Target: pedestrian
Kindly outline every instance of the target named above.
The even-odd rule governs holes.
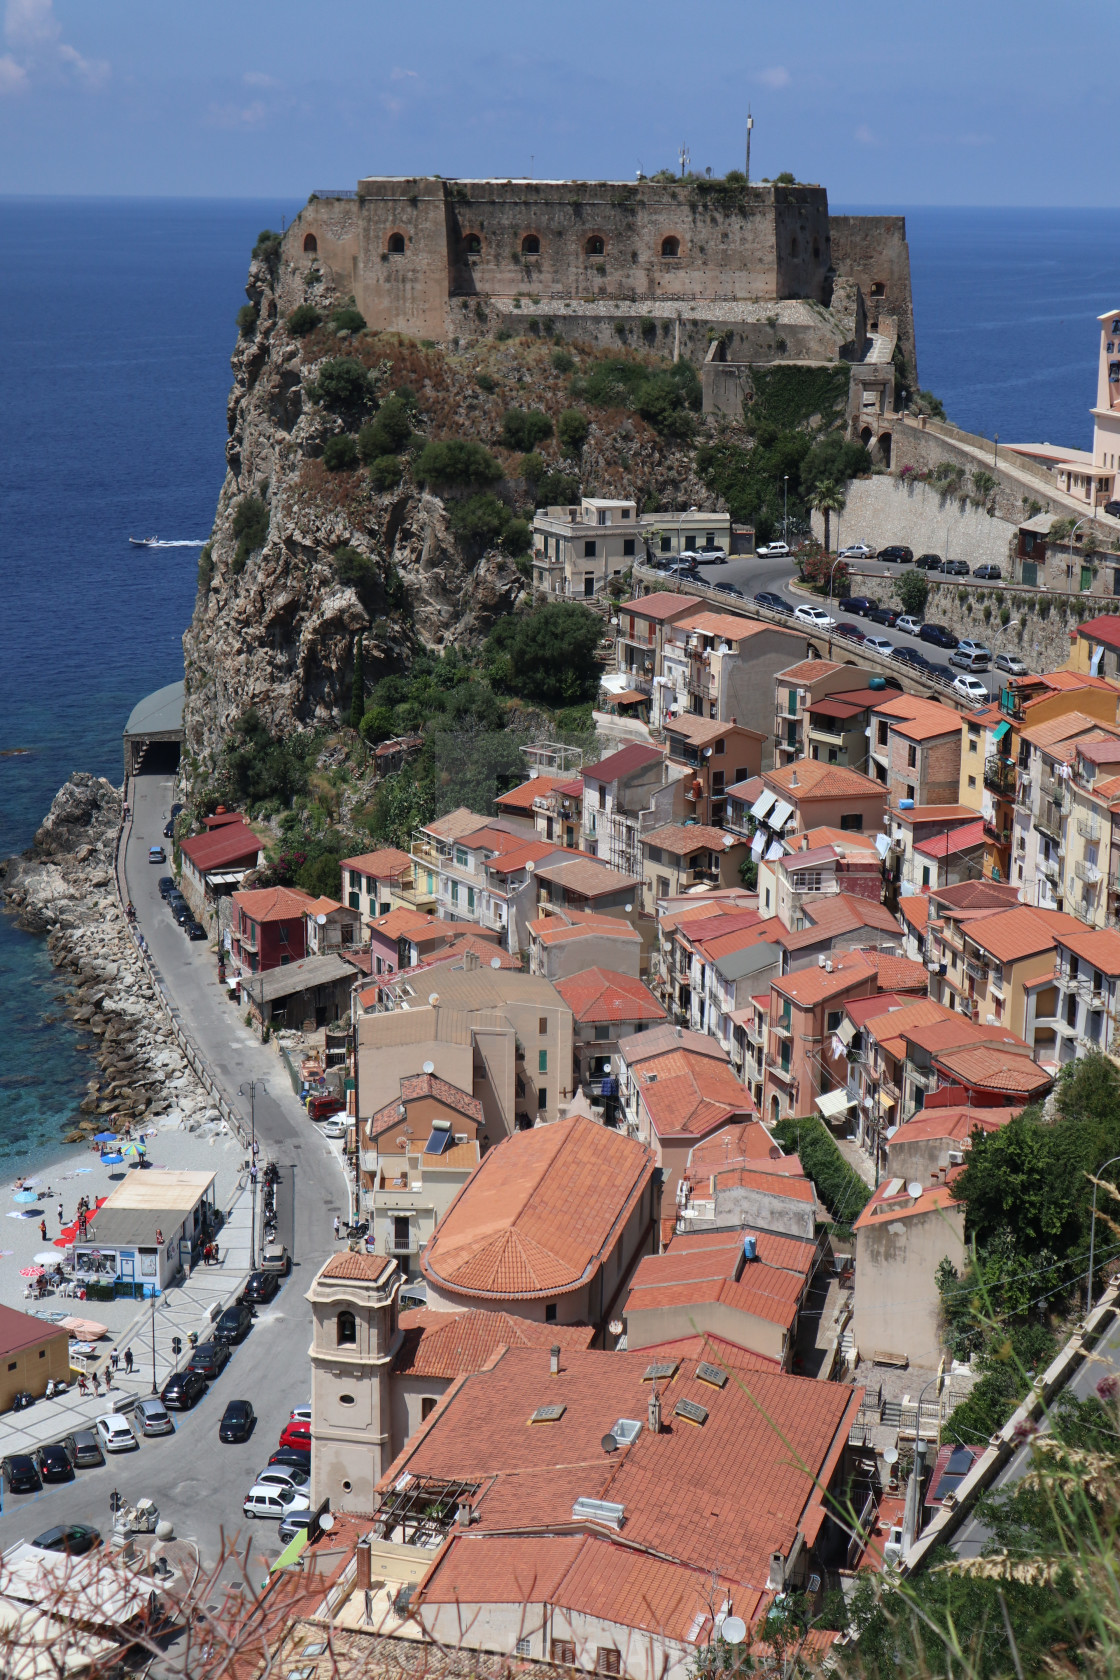
[[[112,1369],[115,1374],[119,1368],[119,1361],[120,1357],[117,1349],[114,1347],[111,1351],[110,1358]]]
[[[44,1217],[40,1222],[40,1229],[42,1241],[45,1243],[47,1240],[47,1229],[45,1219]]]
[[[84,1396],[88,1391],[88,1381],[85,1373],[79,1373],[78,1382],[79,1393]]]
[[[104,1374],[104,1387],[106,1395],[109,1393],[112,1381],[112,1371],[107,1368]]]
[[[98,1377],[96,1372],[93,1372],[91,1379],[94,1396],[99,1396],[100,1393]]]
[[[134,1356],[131,1348],[126,1348],[124,1357],[126,1374],[131,1374],[133,1367]]]
[[[340,1220],[337,1214],[334,1217],[333,1224],[334,1234],[336,1241],[340,1238]]]
[[[63,1201],[60,1197],[58,1204],[58,1216],[60,1227],[60,1230],[64,1223]]]

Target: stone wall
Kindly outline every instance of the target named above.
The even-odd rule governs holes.
[[[840,518],[840,546],[863,541],[877,548],[897,542],[911,547],[915,553],[936,552],[944,558],[965,559],[972,566],[989,563],[999,564],[1007,578],[1010,556],[1017,541],[1017,526],[956,495],[949,495],[926,483],[906,482],[893,475],[884,474],[852,481],[847,488],[847,504]],[[823,518],[815,512],[812,517],[813,535],[823,539]],[[832,516],[830,539],[834,547],[836,542],[836,516]]]
[[[924,619],[944,625],[959,636],[983,641],[994,653],[1007,652],[1022,658],[1032,671],[1042,672],[1064,668],[1070,655],[1072,634],[1078,624],[1099,610],[1077,593],[1068,597],[1013,587],[967,585],[964,580],[948,580],[932,585]],[[1000,624],[1003,612],[1010,614],[1007,626]],[[934,650],[928,650],[934,658],[942,657]]]
[[[898,343],[905,357],[910,378],[916,382],[918,377],[909,256],[904,216],[842,216],[832,215],[829,222],[833,265],[836,273],[858,284],[867,306],[869,328],[877,331],[880,316],[892,318],[897,325]]]

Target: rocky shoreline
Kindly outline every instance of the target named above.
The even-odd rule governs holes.
[[[102,1071],[92,1080],[63,1141],[79,1144],[99,1130],[121,1131],[175,1113],[189,1126],[218,1116],[212,1101],[185,1059],[127,924],[114,884],[115,845],[122,812],[122,792],[105,779],[77,771],[60,789],[29,850],[0,863],[0,901],[22,930],[45,935],[55,967],[72,982],[61,1000],[89,1041],[87,1046]]]

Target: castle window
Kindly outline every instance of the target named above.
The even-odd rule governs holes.
[[[437,1397],[433,1396],[426,1396],[421,1398],[421,1421],[425,1421],[435,1409],[437,1402]]]
[[[675,236],[667,236],[662,240],[660,250],[662,258],[677,258],[680,253],[680,240]]]
[[[305,253],[317,253],[317,237],[312,233],[308,233],[304,239],[302,248]]]
[[[814,239],[812,248],[814,260],[820,260],[820,245],[818,239]]]
[[[465,236],[464,245],[468,256],[475,256],[480,255],[482,249],[480,235],[471,233]]]
[[[585,253],[589,256],[603,256],[605,249],[605,244],[602,236],[592,236],[585,242]]]
[[[886,295],[886,283],[881,281],[872,281],[870,294],[872,298],[884,298]]]
[[[356,1344],[356,1322],[355,1315],[348,1311],[342,1311],[337,1316],[336,1325],[337,1345]]]
[[[405,240],[404,236],[401,232],[397,231],[389,235],[386,249],[391,254],[403,254],[405,250]]]
[[[526,234],[523,238],[521,245],[522,254],[527,255],[539,255],[541,249],[539,236],[535,234]]]

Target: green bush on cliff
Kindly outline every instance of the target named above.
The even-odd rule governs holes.
[[[554,469],[546,474],[538,481],[536,488],[536,506],[541,507],[560,505],[567,505],[578,501],[580,494],[580,483],[576,477]]]
[[[480,444],[470,440],[447,439],[428,443],[420,455],[415,468],[417,479],[430,485],[481,488],[502,478],[502,468],[492,455]]]
[[[260,232],[252,251],[253,258],[265,263],[274,279],[278,271],[282,242],[282,235],[274,230],[266,229]]]
[[[213,577],[214,567],[212,553],[212,542],[207,542],[200,552],[198,570],[198,589],[203,595],[208,594]]]
[[[388,611],[407,609],[409,602],[407,591],[398,571],[391,561],[380,564],[347,544],[334,552],[333,559],[336,573],[341,583],[352,588],[371,617],[376,617]]]
[[[248,336],[254,332],[259,318],[259,305],[252,303],[247,303],[239,309],[237,316],[238,331],[241,336]]]
[[[562,374],[568,374],[575,370],[576,364],[574,357],[566,350],[562,348],[556,348],[551,354],[550,361],[554,370]]]
[[[268,800],[279,800],[285,805],[308,788],[310,761],[316,744],[313,734],[296,734],[281,740],[273,738],[256,710],[250,707],[235,723],[225,743],[214,793],[214,804],[224,802],[228,805],[255,804]]]
[[[305,337],[321,324],[322,316],[311,304],[301,303],[286,317],[286,325],[292,336]]]
[[[352,332],[362,331],[366,326],[366,320],[359,310],[351,303],[334,310],[330,317],[330,325],[337,332],[347,331]]]
[[[353,412],[369,406],[375,398],[374,380],[362,363],[352,358],[335,358],[322,364],[317,379],[308,385],[307,390],[313,401],[336,412]]]
[[[322,459],[324,465],[330,472],[354,470],[358,465],[359,461],[358,449],[355,440],[348,434],[344,433],[329,438],[324,445]]]
[[[498,685],[523,698],[552,706],[574,706],[595,698],[598,690],[600,672],[597,656],[603,625],[596,615],[575,602],[551,602],[531,612],[514,614],[497,621],[485,644],[484,661]]]
[[[586,442],[590,429],[590,423],[586,415],[576,409],[568,409],[563,411],[559,417],[557,428],[558,439],[568,454],[579,454]]]
[[[363,425],[358,435],[358,450],[361,458],[367,465],[384,456],[396,455],[407,449],[412,439],[412,404],[398,393],[383,402],[374,417]]]
[[[685,360],[654,370],[640,362],[610,357],[596,363],[586,375],[574,375],[569,384],[570,395],[599,407],[629,409],[637,413],[665,437],[684,442],[694,434],[693,414],[701,408],[702,392],[699,378],[691,364]]]
[[[268,537],[269,525],[269,511],[266,504],[258,495],[241,497],[232,521],[232,533],[238,540],[230,570],[237,576],[242,572],[250,555],[263,547]]]
[[[552,436],[553,426],[551,419],[539,409],[526,410],[514,408],[507,411],[503,417],[500,438],[501,445],[509,449],[524,452],[529,451]]]
[[[906,613],[920,619],[924,617],[931,585],[925,572],[909,569],[900,573],[893,581],[894,591]]]
[[[448,522],[452,530],[467,543],[484,547],[498,542],[502,537],[510,521],[510,509],[493,493],[485,492],[453,505],[449,511]]]
[[[372,461],[369,472],[370,484],[375,491],[382,492],[395,488],[400,482],[403,474],[403,465],[399,456],[392,454],[385,454]]]
[[[842,485],[858,474],[870,472],[871,466],[870,455],[862,442],[845,439],[840,431],[835,431],[825,436],[812,446],[801,465],[800,482],[802,492],[809,498],[819,483],[830,482]]]
[[[529,553],[532,539],[531,527],[527,521],[521,518],[516,517],[509,520],[501,537],[501,546],[506,553],[516,558],[524,557]]]

